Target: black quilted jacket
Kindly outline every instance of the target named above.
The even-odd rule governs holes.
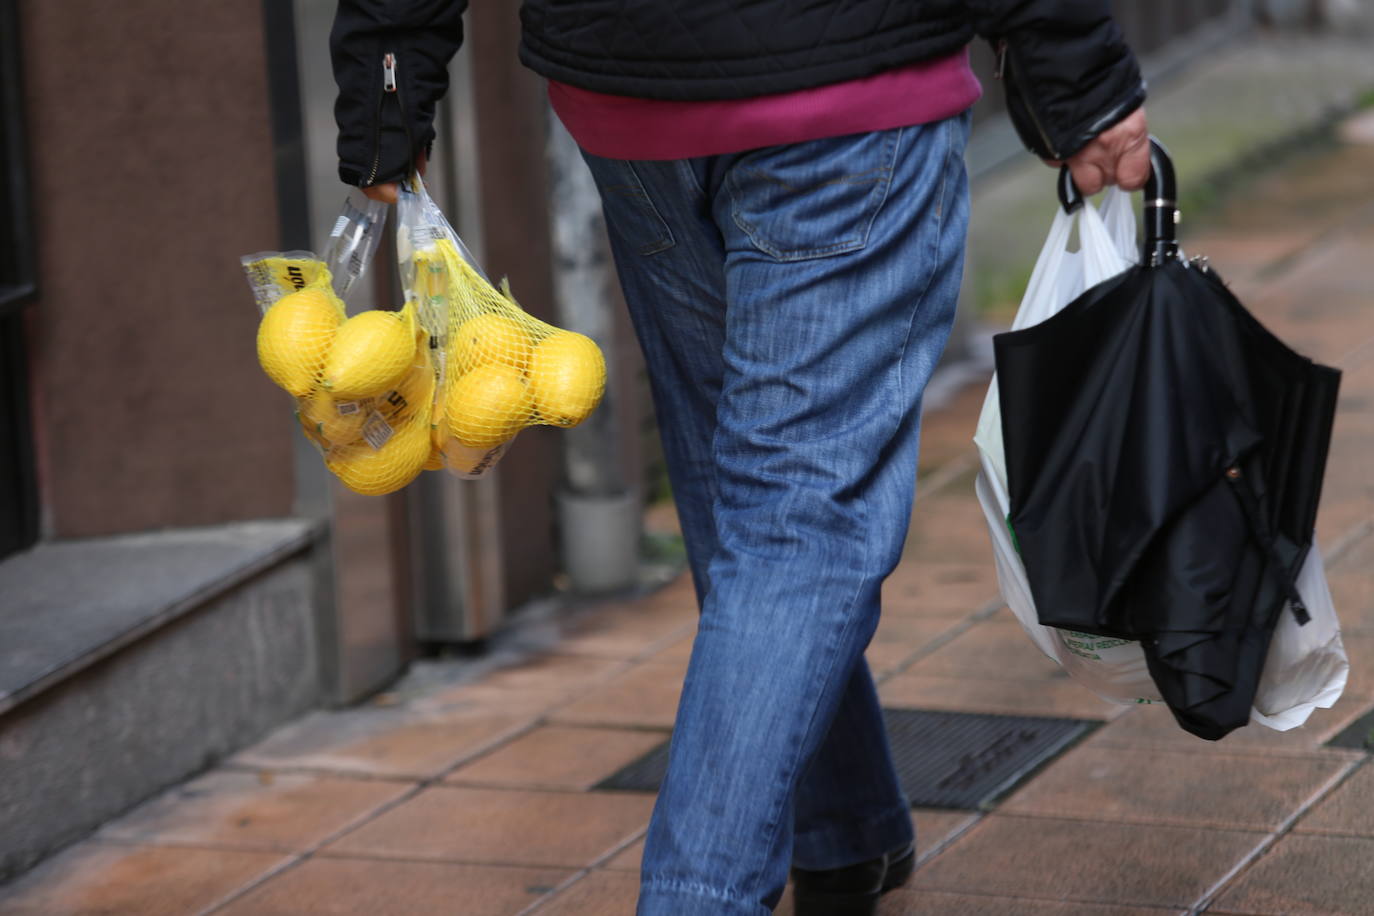
[[[950,53],[980,35],[996,43],[1013,123],[1026,146],[1045,158],[1064,159],[1144,102],[1145,90],[1137,65],[1109,14],[1108,0],[625,0],[523,0],[521,61],[551,79],[610,94],[682,100],[750,97],[823,85]],[[365,186],[400,178],[433,138],[433,107],[447,89],[447,64],[462,40],[461,16],[468,0],[340,0],[330,42],[338,95],[340,175],[345,182]]]

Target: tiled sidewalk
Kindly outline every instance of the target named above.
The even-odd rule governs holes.
[[[1291,163],[1186,241],[1190,253],[1206,253],[1257,315],[1302,351],[1346,370],[1319,530],[1353,668],[1345,698],[1295,731],[1281,735],[1252,725],[1213,745],[1183,734],[1162,707],[1114,708],[1078,687],[1038,653],[999,601],[983,521],[972,492],[974,457],[969,439],[983,393],[973,388],[927,418],[920,494],[905,559],[885,590],[885,617],[869,652],[886,706],[1098,719],[1105,724],[988,812],[916,811],[922,863],[909,887],[885,897],[883,913],[1139,916],[1168,913],[1374,914],[1374,769],[1365,753],[1322,746],[1374,704],[1374,172],[1374,146],[1337,148]],[[0,892],[0,914],[438,916],[607,916],[631,912],[650,796],[591,788],[663,740],[670,727],[695,622],[690,587],[684,576],[648,597],[532,620],[483,663],[422,665],[392,692],[359,709],[312,714],[209,772],[130,813]]]

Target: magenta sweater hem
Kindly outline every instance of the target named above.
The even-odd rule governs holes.
[[[787,93],[736,100],[702,101],[667,101],[607,95],[551,81],[547,90],[556,114],[582,148],[600,157],[635,160],[667,160],[737,152],[756,148],[932,122],[961,113],[981,97],[981,85],[971,71],[966,48],[951,55],[851,81]]]

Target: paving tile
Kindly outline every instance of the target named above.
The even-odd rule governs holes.
[[[912,890],[960,892],[973,887],[986,894],[1085,903],[1108,903],[1128,906],[1189,907],[1266,838],[1264,833],[1113,823],[995,814],[989,815],[946,850],[918,869],[911,884]]]
[[[977,623],[908,668],[907,673],[915,675],[1031,680],[1054,680],[1063,671],[1058,664],[1043,654],[1012,615],[1007,611],[995,618]]]
[[[413,789],[411,784],[376,780],[347,779],[310,774],[215,770],[163,793],[100,830],[99,838],[141,843],[210,845],[235,848],[301,852],[323,841],[350,825],[361,821]]]
[[[901,642],[880,643],[875,641],[865,651],[864,657],[874,678],[881,680],[897,672],[918,650],[908,644]]]
[[[540,654],[503,666],[484,674],[481,681],[486,686],[515,690],[542,689],[558,691],[584,689],[606,680],[623,669],[626,663],[615,660],[552,652]]]
[[[680,662],[685,663],[690,657],[695,637],[695,628],[692,631],[683,635],[646,659],[648,661],[673,662]]]
[[[1374,632],[1347,632],[1342,634],[1342,641],[1347,654],[1350,667],[1346,689],[1356,695],[1374,695]]]
[[[1327,568],[1327,578],[1343,633],[1374,632],[1374,533],[1366,535],[1343,554],[1334,565]]]
[[[919,555],[899,565],[884,583],[882,596],[884,615],[916,613],[931,616],[962,616],[977,610],[998,597],[998,586],[989,548],[985,547],[977,556],[987,555],[985,563],[940,563],[924,562]]]
[[[1180,912],[1175,908],[1131,907],[1030,900],[1023,898],[980,896],[981,895],[914,891],[900,889],[883,896],[878,909],[878,916],[909,916],[916,913],[928,913],[943,916],[1166,916]]]
[[[1094,747],[1077,747],[1056,761],[1000,806],[1000,812],[1231,829],[1275,829],[1300,808],[1329,789],[1360,756],[1339,751],[1281,758],[1216,754],[1207,757],[1205,766],[1194,752]]]
[[[477,866],[442,863],[315,857],[284,871],[217,912],[216,916],[316,916],[451,916],[459,911],[465,916],[511,916],[543,897],[576,872],[570,870],[538,869],[504,866]]]
[[[1374,885],[1370,863],[1374,861],[1374,839],[1290,834],[1239,876],[1216,900],[1207,912],[1211,914],[1245,914],[1249,916],[1367,916],[1374,911]]]
[[[139,846],[85,841],[64,851],[0,891],[0,913],[4,916],[185,916],[207,907],[289,861],[289,855],[239,850]]]
[[[1223,754],[1306,754],[1318,749],[1374,703],[1374,696],[1356,694],[1348,690],[1331,709],[1316,709],[1302,726],[1283,732],[1252,723],[1234,731],[1217,742],[1204,741],[1184,731],[1163,704],[1132,707],[1113,721],[1099,729],[1085,741],[1085,746],[1106,747],[1172,749],[1183,750],[1200,755]]]
[[[1314,233],[1311,229],[1284,230],[1280,229],[1255,231],[1251,229],[1240,232],[1234,230],[1218,231],[1214,229],[1199,233],[1188,233],[1182,239],[1189,256],[1205,255],[1240,297],[1247,300],[1263,289],[1261,285],[1251,286],[1254,276],[1273,263],[1300,253],[1311,243]]]
[[[991,375],[990,369],[984,378],[966,385],[951,394],[948,400],[937,407],[924,409],[921,423],[920,461],[918,469],[918,499],[922,489],[922,479],[961,458],[977,454],[972,439],[973,428],[971,418],[976,418],[981,410]],[[929,390],[926,403],[930,403]]]
[[[352,774],[409,778],[430,778],[529,727],[534,715],[476,714],[422,714],[394,709],[363,708],[312,713],[272,734],[264,741],[230,758],[236,764],[265,768],[308,768]]]
[[[638,895],[638,875],[622,871],[594,871],[553,897],[549,902],[538,909],[539,916],[611,916],[633,913]]]
[[[972,467],[941,491],[923,499],[918,494],[904,550],[904,558],[925,563],[943,563],[966,564],[972,559],[985,559],[990,570],[993,563],[989,537],[981,510],[977,502],[973,487],[976,472]]]
[[[873,643],[896,643],[907,647],[914,651],[924,647],[947,633],[963,627],[968,615],[933,615],[889,614],[884,612],[874,634]]]
[[[1119,714],[1124,708],[1101,699],[1063,674],[1039,679],[1020,679],[967,676],[953,677],[902,672],[884,681],[878,690],[884,706],[909,708],[1024,715],[1058,716],[1089,719],[1107,719]]]
[[[634,726],[656,728],[670,728],[674,722],[686,667],[686,661],[675,660],[666,662],[651,661],[640,664],[593,690],[581,698],[553,712],[551,718],[555,722],[611,726]]]
[[[559,644],[559,653],[616,658],[637,657],[657,647],[664,646],[692,629],[696,624],[697,613],[694,599],[674,593],[675,597],[659,597],[657,604],[651,605],[643,603],[594,610],[572,618],[563,624],[563,637]]]
[[[935,853],[952,837],[977,820],[979,815],[969,812],[916,808],[911,811],[916,826],[918,859],[923,859]],[[638,871],[641,866],[644,844],[642,838],[605,863],[605,869]]]
[[[588,789],[667,739],[669,733],[661,731],[627,730],[549,725],[533,730],[490,753],[455,770],[446,780],[454,783],[539,788]]]
[[[916,828],[918,861],[924,860],[938,851],[953,837],[976,821],[980,815],[970,812],[920,808],[913,808],[912,815]]]
[[[447,786],[436,786],[397,806],[326,847],[322,854],[336,853],[391,858],[557,867],[584,867],[627,840],[647,824],[654,797],[635,793],[533,791]]]
[[[1366,764],[1320,802],[1294,826],[1294,833],[1326,833],[1355,835],[1374,838],[1374,766]]]
[[[917,653],[928,649],[932,643],[957,630],[964,625],[962,617],[927,617],[890,615],[883,618],[865,654],[866,658],[875,677],[882,678],[897,671]]]
[[[492,667],[474,680],[451,686],[432,689],[409,700],[408,705],[415,710],[445,715],[517,715],[546,712],[582,695],[626,669],[630,664],[628,660],[547,652]]]
[[[611,870],[639,872],[642,864],[645,840],[640,838],[607,861],[602,867]]]

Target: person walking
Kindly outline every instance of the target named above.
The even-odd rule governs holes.
[[[914,828],[891,759],[875,686],[863,654],[879,620],[881,584],[899,560],[914,497],[922,392],[950,333],[960,284],[969,209],[963,153],[980,86],[968,66],[967,45],[978,35],[994,43],[1013,121],[1025,145],[1052,164],[1067,163],[1082,193],[1142,186],[1149,171],[1144,81],[1103,0],[524,0],[520,58],[548,80],[551,105],[580,147],[600,191],[616,266],[646,365],[701,613],[663,781],[647,834],[638,904],[639,916],[758,916],[774,909],[791,873],[798,916],[871,914],[881,894],[905,882],[914,868]],[[341,179],[385,200],[430,149],[434,105],[447,89],[447,64],[461,42],[464,0],[341,0],[331,36]]]

